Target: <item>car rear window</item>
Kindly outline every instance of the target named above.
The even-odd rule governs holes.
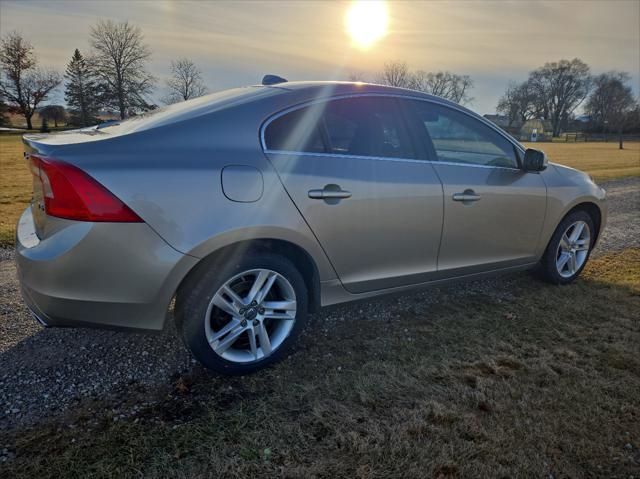
[[[265,133],[265,140],[268,150],[305,152],[322,153],[326,152],[325,145],[321,134],[319,118],[322,114],[322,110],[315,106],[302,108],[277,118],[270,123]]]

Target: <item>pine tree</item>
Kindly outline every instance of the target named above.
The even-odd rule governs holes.
[[[65,93],[65,99],[71,113],[71,122],[76,123],[82,126],[86,126],[96,122],[96,116],[98,108],[97,99],[95,94],[96,90],[96,83],[90,67],[83,56],[77,48],[73,56],[67,67],[65,75],[67,81]]]

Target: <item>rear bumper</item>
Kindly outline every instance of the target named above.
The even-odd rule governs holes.
[[[80,326],[150,330],[159,330],[163,328],[171,299],[182,279],[198,260],[178,252],[172,248],[145,223],[95,223],[56,219],[54,232],[42,241],[37,237],[30,207],[23,214],[17,227],[16,256],[18,274],[24,300],[37,319],[48,326]]]

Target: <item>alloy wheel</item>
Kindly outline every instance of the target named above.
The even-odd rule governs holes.
[[[294,288],[285,277],[274,271],[266,269],[254,269],[240,273],[223,284],[211,299],[205,315],[205,331],[208,342],[214,352],[225,360],[236,363],[248,363],[261,360],[269,356],[279,348],[293,329],[297,308]]]
[[[559,274],[564,278],[569,278],[576,274],[584,264],[588,256],[590,245],[590,232],[589,225],[584,221],[576,221],[567,228],[561,237],[558,247],[556,257],[556,267]]]

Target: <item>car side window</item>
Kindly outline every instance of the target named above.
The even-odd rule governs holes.
[[[267,150],[318,153],[326,153],[325,144],[320,130],[322,110],[313,105],[290,112],[277,118],[270,123],[265,132],[265,142]]]
[[[424,101],[412,101],[422,126],[428,133],[436,153],[438,161],[487,166],[514,168],[518,168],[518,161],[514,145],[496,131],[481,122],[466,114],[447,107]]]
[[[409,136],[395,99],[382,97],[355,97],[327,102],[323,117],[324,126],[327,132],[327,139],[330,153],[347,155],[392,158],[415,158],[415,153]]]
[[[355,97],[328,101],[299,109],[275,119],[267,127],[265,133],[265,142],[267,150],[275,150],[296,152],[327,153],[338,155],[345,155],[392,158],[416,158],[415,152],[399,109],[394,98],[377,97]]]

